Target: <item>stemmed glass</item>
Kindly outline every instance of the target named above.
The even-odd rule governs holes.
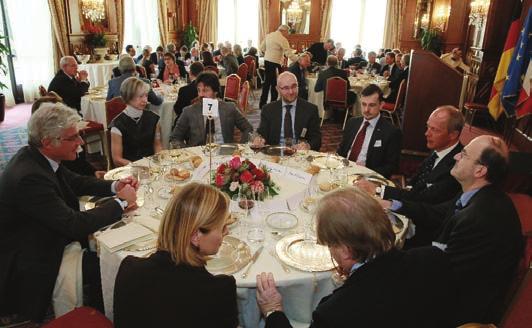
[[[171,84],[173,84],[175,80],[175,77],[173,73],[170,73],[169,76],[169,80]]]
[[[239,234],[242,239],[243,236],[243,221],[248,217],[249,213],[248,199],[244,196],[241,195],[239,190],[239,193],[232,196],[231,213],[237,220],[239,229]]]
[[[153,201],[153,189],[151,185],[152,179],[149,169],[148,170],[138,167],[136,171],[136,177],[138,181],[140,186],[139,190],[142,190],[140,197],[137,197],[137,204],[141,207],[147,202],[152,205]]]
[[[337,157],[335,153],[330,152],[330,153],[327,154],[325,165],[329,170],[329,180],[332,184],[333,176],[333,170],[337,168],[339,164]]]

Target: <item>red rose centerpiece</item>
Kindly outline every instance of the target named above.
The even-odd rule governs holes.
[[[231,197],[236,194],[240,193],[250,198],[255,195],[261,199],[265,195],[264,191],[268,189],[270,196],[278,195],[278,186],[272,180],[268,170],[264,166],[258,167],[248,159],[242,160],[237,155],[229,161],[220,165],[213,174],[214,185]]]

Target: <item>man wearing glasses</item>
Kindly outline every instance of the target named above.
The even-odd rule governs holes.
[[[65,160],[72,160],[76,158],[78,148],[83,144],[78,128],[81,117],[73,110],[60,103],[52,104],[47,103],[42,105],[32,116],[28,124],[28,146],[21,148],[8,164],[0,179],[0,264],[0,315],[17,314],[21,320],[42,321],[54,295],[54,310],[56,304],[55,300],[64,301],[64,281],[73,281],[73,286],[90,286],[84,295],[77,295],[76,303],[86,297],[87,304],[102,310],[99,262],[94,252],[83,251],[88,235],[119,220],[124,212],[135,208],[137,181],[131,177],[116,181],[104,181],[88,176],[81,176],[69,170],[60,163]],[[91,210],[81,212],[78,197],[83,195],[115,196],[108,201]],[[64,269],[64,280],[56,282],[60,268],[68,264],[67,255],[79,263],[73,268],[81,268],[81,280],[76,273],[80,271]]]
[[[293,146],[297,149],[310,149],[318,151],[321,145],[321,141],[320,120],[317,107],[303,99],[298,97],[298,84],[296,76],[289,72],[282,72],[277,79],[277,89],[281,95],[281,99],[268,104],[261,110],[261,119],[259,127],[257,130],[261,137],[253,141],[257,144],[263,144],[276,145],[283,144],[287,146]]]
[[[79,113],[81,110],[81,97],[88,91],[90,84],[88,80],[88,73],[84,70],[78,71],[78,65],[74,57],[70,56],[61,57],[60,64],[60,71],[54,76],[47,90],[56,92],[63,100],[65,104],[72,108],[75,108]]]

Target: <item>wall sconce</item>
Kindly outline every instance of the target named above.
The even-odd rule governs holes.
[[[99,22],[105,19],[105,7],[104,0],[81,0],[81,5],[82,13],[86,18],[92,22]]]
[[[442,6],[437,7],[434,13],[433,20],[433,27],[438,29],[442,31],[443,32],[446,30],[447,24],[450,14],[450,10],[451,10],[450,6],[446,5],[440,5]]]
[[[487,15],[489,8],[490,4],[490,0],[473,0],[470,4],[471,8],[470,15],[469,13],[470,24],[474,25],[481,26],[483,25]]]

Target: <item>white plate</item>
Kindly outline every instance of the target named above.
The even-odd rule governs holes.
[[[266,219],[266,223],[272,228],[282,230],[291,229],[298,225],[298,218],[294,214],[287,212],[276,212],[268,215]]]

